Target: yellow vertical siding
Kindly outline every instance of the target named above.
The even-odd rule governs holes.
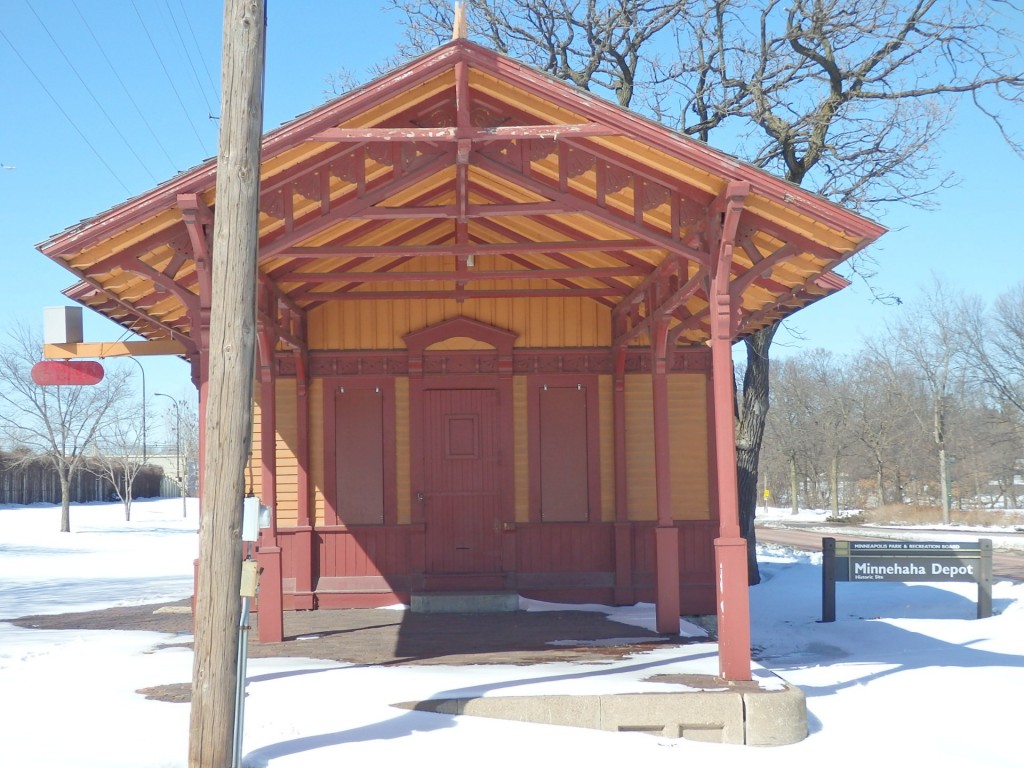
[[[672,501],[674,519],[701,520],[710,520],[708,484],[708,440],[706,404],[706,378],[701,374],[677,374],[669,377],[670,446],[672,473]]]
[[[294,379],[278,379],[276,389],[276,425],[277,439],[276,462],[276,503],[278,525],[296,525],[298,515],[297,458],[297,387]]]
[[[509,299],[467,300],[461,304],[453,300],[416,300],[385,302],[328,302],[309,312],[308,331],[310,348],[356,350],[403,349],[405,334],[455,317],[466,317],[518,333],[516,346],[533,348],[606,347],[611,344],[610,309],[588,299],[507,298]]]
[[[657,519],[655,488],[653,432],[653,414],[651,380],[650,375],[629,375],[625,379],[626,451],[627,487],[630,520],[653,520]]]
[[[260,468],[262,460],[262,417],[260,405],[260,391],[258,387],[254,387],[254,399],[252,413],[252,442],[250,448],[250,456],[246,466],[245,487],[247,492],[251,490],[255,495],[260,496],[262,492],[262,485],[260,473]]]
[[[297,437],[297,389],[294,379],[278,379],[276,390],[276,454],[275,459],[276,497],[274,501],[275,515],[279,525],[294,525],[297,521],[298,498],[296,445]],[[262,482],[262,389],[257,385],[254,389],[254,398],[252,420],[252,442],[249,460],[246,465],[245,488],[268,503]]]
[[[708,468],[708,452],[705,377],[701,374],[677,374],[669,377],[669,407],[672,480],[672,510],[674,519],[709,519]],[[657,519],[653,434],[653,410],[650,375],[626,376],[626,420],[627,478],[630,518],[636,520],[653,520]]]

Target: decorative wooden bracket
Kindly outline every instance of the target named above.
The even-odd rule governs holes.
[[[730,279],[738,228],[745,201],[750,192],[750,182],[731,181],[712,206],[709,213],[711,219],[709,230],[712,234],[714,251],[712,265],[710,290],[711,328],[712,339],[724,338],[731,342],[739,326],[739,301],[734,301],[730,288]]]

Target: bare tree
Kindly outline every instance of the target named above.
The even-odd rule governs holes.
[[[947,430],[950,415],[954,408],[954,391],[958,376],[959,330],[949,310],[955,303],[946,287],[936,281],[920,302],[910,306],[906,315],[890,327],[883,345],[875,343],[871,348],[876,357],[889,367],[892,377],[901,369],[910,369],[923,385],[927,396],[927,413],[915,408],[914,413],[922,428],[930,430],[938,464],[939,494],[941,501],[943,522],[948,524],[950,520],[948,437]]]
[[[852,421],[856,438],[862,446],[867,466],[873,478],[875,502],[877,506],[884,506],[889,499],[901,504],[903,499],[896,480],[897,444],[906,444],[913,425],[909,421],[911,414],[907,396],[909,371],[898,370],[873,356],[869,351],[863,351],[853,359],[851,389]],[[887,475],[892,477],[893,486],[890,494],[886,492]]]
[[[687,12],[688,3],[644,0],[469,0],[466,4],[470,32],[495,50],[527,63],[586,90],[597,89],[613,95],[621,106],[630,106],[638,84],[655,76],[647,48]],[[420,54],[444,42],[453,28],[453,4],[447,0],[386,0],[385,6],[400,11],[405,17],[406,42],[399,45],[398,57],[389,64]]]
[[[821,438],[823,456],[828,462],[828,493],[833,519],[840,516],[842,465],[843,458],[854,439],[851,423],[852,413],[852,397],[849,370],[845,361],[837,359],[827,350],[817,349],[806,353],[808,377],[813,384],[811,394],[814,400],[812,408],[816,415],[815,426]]]
[[[104,425],[93,446],[92,456],[85,466],[88,471],[108,481],[124,507],[125,521],[130,521],[136,479],[144,469],[143,454],[143,434],[134,410],[121,409],[112,410],[110,420]]]
[[[990,312],[977,297],[965,298],[960,302],[957,315],[962,326],[962,343],[969,363],[977,381],[990,390],[994,399],[1011,407],[1024,417],[1024,281],[997,297]]]
[[[31,367],[41,360],[42,340],[22,326],[9,333],[9,345],[0,350],[0,428],[10,441],[47,457],[60,478],[62,510],[60,528],[62,532],[70,532],[70,501],[72,477],[80,470],[98,435],[110,421],[114,406],[127,395],[128,371],[109,371],[101,383],[94,386],[39,386],[32,380]]]
[[[716,145],[836,201],[865,212],[877,212],[890,203],[930,205],[933,193],[952,180],[936,158],[936,141],[952,121],[957,105],[965,98],[992,119],[998,131],[1020,154],[1022,138],[1009,135],[1002,114],[1024,104],[1021,37],[1009,25],[1022,14],[1010,1],[986,0],[966,4],[950,0],[690,0],[674,3],[633,0],[467,0],[469,33],[496,50],[516,56],[585,88],[610,91],[623,107],[639,103],[648,113],[688,135]],[[749,335],[737,438],[741,530],[748,540],[751,584],[758,581],[753,524],[757,500],[757,470],[768,406],[769,353],[776,326]],[[407,43],[399,52],[405,57],[444,42],[453,24],[450,0],[387,0],[386,5],[406,16]],[[870,276],[872,265],[863,259],[853,269]]]
[[[805,476],[809,456],[813,451],[812,423],[815,416],[809,391],[810,385],[805,368],[797,358],[789,358],[771,369],[771,407],[766,422],[766,436],[769,442],[767,446],[781,457],[785,465],[783,474],[788,480],[790,501],[792,514],[796,515],[799,509],[801,471]]]

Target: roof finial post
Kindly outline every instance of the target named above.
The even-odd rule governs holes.
[[[453,27],[452,40],[466,39],[467,35],[467,27],[465,2],[461,1],[455,1]]]

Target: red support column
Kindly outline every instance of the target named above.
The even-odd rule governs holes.
[[[624,379],[626,347],[620,346],[614,350],[613,402],[615,505],[616,513],[614,527],[615,579],[614,600],[617,605],[628,605],[636,601],[633,585],[633,526],[629,519],[626,462],[626,429]]]
[[[749,591],[745,539],[740,536],[733,399],[732,343],[734,332],[733,309],[729,286],[729,279],[735,233],[749,185],[732,183],[724,195],[724,208],[711,285],[712,300],[710,309],[712,368],[712,402],[716,456],[720,535],[715,541],[720,675],[727,680],[742,681],[751,679]]]
[[[283,638],[283,598],[281,566],[281,549],[277,542],[276,503],[276,378],[274,368],[274,356],[276,335],[264,326],[258,333],[260,361],[259,370],[261,393],[261,502],[272,509],[269,529],[261,529],[256,558],[260,565],[260,584],[257,604],[258,620],[258,638],[260,642],[281,642]]]
[[[296,452],[297,472],[296,481],[298,497],[297,506],[297,523],[294,538],[294,549],[291,560],[294,568],[295,588],[293,608],[303,610],[313,609],[312,566],[312,534],[311,507],[312,489],[309,482],[309,461],[310,457],[309,440],[308,365],[308,354],[304,349],[295,351],[294,356],[296,363],[296,411],[297,441]]]
[[[735,441],[732,399],[732,374],[731,343],[727,340],[715,340],[712,345],[714,380],[714,408],[716,436],[720,536],[715,541],[719,648],[721,676],[729,680],[750,680],[751,674],[749,594],[745,539],[741,537],[738,520],[738,500]]]
[[[680,568],[678,532],[673,519],[671,503],[671,465],[668,411],[668,390],[666,348],[667,344],[667,322],[659,321],[652,335],[654,351],[652,379],[655,461],[655,477],[657,520],[655,535],[656,575],[656,628],[659,633],[679,634],[680,589]]]

